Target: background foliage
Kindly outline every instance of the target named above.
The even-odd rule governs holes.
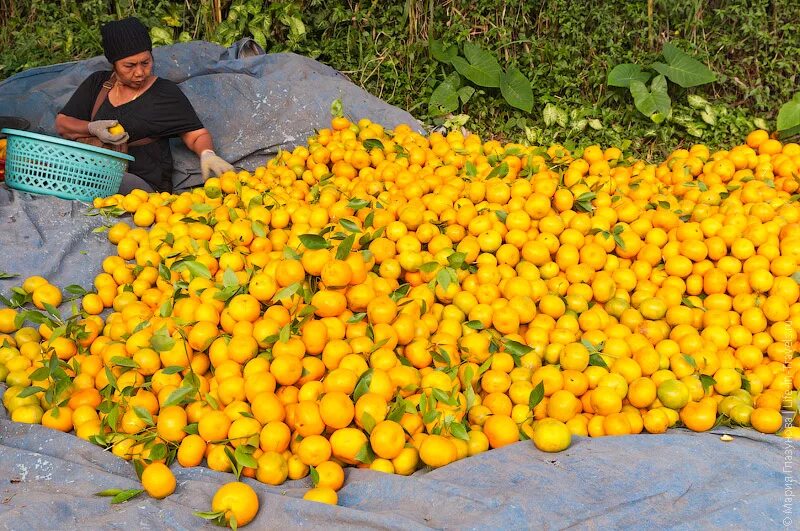
[[[43,0],[0,0],[0,79],[34,66],[85,58],[101,53],[99,24],[120,17],[136,14],[151,28],[155,43],[164,44],[198,38],[227,45],[244,36],[252,36],[271,52],[291,51],[315,58],[344,72],[356,83],[385,100],[406,109],[429,125],[466,123],[467,128],[487,136],[541,143],[622,145],[641,156],[652,157],[698,141],[720,148],[742,139],[754,125],[774,127],[779,106],[791,99],[798,83],[797,59],[800,55],[800,2],[789,0],[590,0],[579,2],[568,0],[323,0]],[[428,104],[432,94],[454,69],[430,57],[429,41],[435,39],[450,44],[476,43],[493,53],[504,69],[517,68],[530,81],[535,103],[530,112],[510,107],[497,89],[477,89],[452,117],[435,116]],[[664,43],[668,41],[708,66],[716,75],[715,83],[687,89],[671,84],[672,115],[658,125],[638,112],[628,90],[607,86],[607,72],[620,63],[635,63],[645,68],[658,60]]]

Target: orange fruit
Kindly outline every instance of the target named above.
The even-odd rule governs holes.
[[[559,452],[568,448],[571,444],[572,434],[563,422],[553,419],[544,419],[536,422],[534,426],[532,439],[536,447],[540,450],[546,452]]]
[[[224,485],[217,490],[212,498],[211,509],[214,512],[221,512],[225,521],[229,525],[234,519],[237,527],[245,526],[253,520],[258,512],[259,508],[259,501],[256,492],[248,484],[241,482],[232,482]]]
[[[159,462],[155,462],[146,466],[142,472],[141,481],[144,489],[152,498],[161,499],[167,497],[175,491],[176,485],[176,480],[170,469],[164,464]]]

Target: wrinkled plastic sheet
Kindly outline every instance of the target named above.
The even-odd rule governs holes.
[[[389,128],[405,123],[421,132],[420,124],[408,113],[390,105],[360,88],[338,71],[314,60],[291,53],[250,55],[246,53],[255,47],[251,41],[243,40],[228,48],[200,41],[154,48],[154,74],[177,83],[193,105],[205,127],[211,132],[217,154],[237,167],[251,170],[263,164],[279,151],[303,145],[316,130],[330,126],[332,101],[339,99],[347,116],[353,120],[368,118]],[[30,122],[32,131],[55,136],[54,120],[80,83],[94,71],[111,69],[103,55],[88,60],[30,69],[0,82],[0,115],[23,117]],[[179,139],[171,139],[174,162],[173,184],[179,190],[202,184],[198,157],[187,149]]]
[[[250,528],[257,529],[424,529],[428,528],[557,529],[659,528],[682,529],[797,529],[798,505],[785,505],[786,489],[798,489],[786,480],[796,479],[800,444],[747,430],[726,430],[734,436],[732,443],[719,440],[721,431],[700,434],[675,429],[667,434],[596,438],[574,438],[570,449],[551,455],[539,451],[527,440],[456,462],[434,471],[421,470],[406,478],[363,469],[347,468],[345,485],[339,493],[339,506],[329,506],[301,500],[310,483],[309,477],[276,487],[245,479],[257,492],[261,508]],[[140,488],[132,465],[74,436],[38,426],[9,422],[0,406],[0,529],[192,529],[209,525],[191,514],[197,510],[209,510],[212,495],[220,485],[233,480],[233,476],[202,467],[186,468],[172,464],[177,481],[176,493],[161,501],[143,495],[113,507],[108,500],[92,494],[110,488],[129,489]]]
[[[11,189],[4,183],[0,183],[0,272],[19,275],[8,279],[0,279],[0,292],[9,296],[11,287],[20,285],[25,278],[34,274],[43,276],[62,288],[72,284],[78,284],[90,289],[94,276],[101,272],[101,261],[116,250],[108,241],[105,232],[93,232],[118,220],[89,215],[90,204],[76,201],[69,201],[50,196],[30,194]]]

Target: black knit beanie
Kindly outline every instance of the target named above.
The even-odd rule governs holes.
[[[143,52],[152,50],[152,43],[147,29],[135,16],[121,20],[109,22],[101,27],[102,43],[105,56],[112,65],[119,60]]]

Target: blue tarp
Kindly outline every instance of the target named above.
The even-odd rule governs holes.
[[[290,481],[277,488],[247,479],[258,493],[261,509],[250,529],[351,528],[396,529],[456,528],[461,529],[615,529],[619,528],[720,529],[798,529],[800,503],[784,495],[797,491],[799,444],[741,428],[699,434],[677,429],[666,434],[574,439],[571,449],[553,455],[538,451],[529,440],[456,462],[433,472],[422,470],[408,477],[352,468],[346,469],[346,484],[339,493],[340,506],[334,507],[301,500],[311,480]],[[191,513],[209,509],[214,490],[235,477],[200,467],[188,469],[172,464],[178,483],[175,493],[160,502],[143,495],[123,504],[110,506],[109,499],[91,495],[102,490],[140,488],[131,464],[85,441],[47,428],[9,422],[0,412],[0,529],[194,529],[205,524]],[[722,431],[733,433],[732,442],[720,441]]]

